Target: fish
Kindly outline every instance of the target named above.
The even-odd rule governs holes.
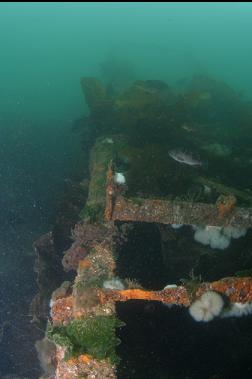
[[[169,156],[176,161],[180,163],[186,164],[192,166],[203,166],[203,163],[199,160],[194,158],[191,153],[188,153],[181,150],[170,150],[169,152]]]

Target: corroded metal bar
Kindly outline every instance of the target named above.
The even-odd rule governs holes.
[[[97,297],[102,305],[104,306],[109,303],[121,302],[125,302],[129,300],[136,300],[159,301],[168,304],[182,305],[188,307],[194,299],[200,296],[205,292],[212,290],[216,291],[226,296],[229,301],[233,303],[235,302],[244,303],[252,302],[252,277],[241,278],[231,277],[218,280],[219,281],[201,283],[195,286],[193,299],[191,293],[187,290],[185,286],[180,286],[173,288],[169,288],[159,291],[148,291],[140,289],[116,290],[109,290],[97,289],[96,292]],[[77,317],[82,317],[80,312],[76,313],[74,308],[73,297],[68,297],[56,300],[51,311],[52,319],[54,324],[66,324]]]
[[[130,300],[141,300],[154,301],[158,301],[169,304],[173,304],[189,306],[190,303],[189,298],[187,291],[185,287],[179,286],[179,287],[167,289],[160,291],[149,291],[138,289],[118,290],[114,290],[100,291],[99,296],[102,303],[105,303],[109,301],[118,302],[124,302]]]
[[[100,293],[101,302],[112,301],[124,302],[133,299],[136,300],[162,301],[163,303],[189,306],[191,302],[191,297],[186,288],[187,287],[179,286],[178,287],[165,289],[161,291],[148,291],[137,289],[133,289],[117,291],[113,290],[109,291],[104,291]],[[226,278],[210,283],[203,283],[198,285],[194,292],[195,297],[201,296],[205,291],[213,290],[223,294],[232,302],[238,302],[243,303],[252,302],[252,277],[244,278],[229,277],[231,278]]]
[[[235,207],[228,213],[223,216],[216,205],[210,204],[191,202],[148,199],[128,199],[122,196],[117,196],[114,205],[112,219],[115,221],[131,221],[146,222],[168,224],[178,224],[223,226],[230,225],[241,228],[247,228],[252,227],[252,208],[243,208]]]

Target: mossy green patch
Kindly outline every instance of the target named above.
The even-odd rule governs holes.
[[[101,220],[103,216],[104,210],[104,205],[102,202],[101,204],[97,203],[95,204],[86,204],[83,210],[81,211],[80,216],[81,218],[86,220],[88,219],[91,223],[95,223]],[[104,190],[105,192],[105,189]]]
[[[65,358],[68,359],[73,356],[77,356],[81,354],[88,354],[97,359],[109,359],[113,363],[119,363],[119,358],[116,353],[116,346],[121,342],[116,336],[116,328],[120,327],[124,325],[121,321],[114,316],[98,316],[84,319],[85,320],[75,320],[66,326],[55,326],[49,325],[47,329],[47,338],[59,345],[66,347],[66,351]]]
[[[101,222],[103,219],[106,201],[106,192],[107,176],[108,168],[110,163],[118,154],[118,152],[126,142],[125,143],[125,138],[121,138],[120,136],[115,136],[111,139],[114,143],[105,143],[106,138],[102,137],[98,138],[95,144],[92,149],[90,156],[90,163],[89,167],[90,173],[90,177],[89,190],[87,202],[85,206],[80,215],[82,219],[88,219],[92,222]]]

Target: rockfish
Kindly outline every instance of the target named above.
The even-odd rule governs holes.
[[[180,163],[186,164],[192,166],[202,166],[203,164],[201,161],[194,158],[193,158],[192,154],[184,152],[180,150],[172,150],[170,151],[169,152],[169,156],[175,160]]]

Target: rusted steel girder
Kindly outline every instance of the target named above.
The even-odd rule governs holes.
[[[100,292],[99,295],[102,302],[110,301],[123,302],[134,299],[135,300],[145,300],[160,301],[167,304],[172,304],[189,306],[191,302],[191,295],[185,286],[177,286],[179,287],[165,289],[161,291],[147,291],[139,289],[133,289],[117,291],[113,290]],[[200,296],[207,291],[213,290],[223,294],[232,302],[238,302],[243,303],[252,302],[252,277],[245,278],[241,278],[229,277],[231,278],[226,278],[210,283],[206,282],[198,285],[195,289],[194,293],[194,297]]]
[[[203,203],[179,201],[160,200],[152,199],[144,199],[140,198],[136,199],[128,199],[120,195],[115,197],[114,202],[111,220],[116,221],[132,221],[157,223],[168,224],[208,225],[215,226],[223,226],[230,225],[239,228],[247,228],[252,227],[252,208],[247,208],[233,207],[229,212],[221,213],[217,205]]]
[[[184,286],[180,286],[173,288],[169,288],[159,291],[148,291],[140,289],[114,290],[96,289],[97,295],[101,305],[105,305],[108,303],[121,302],[125,302],[129,300],[136,300],[159,301],[167,304],[182,305],[188,307],[194,300],[205,292],[212,290],[223,294],[232,303],[236,302],[243,303],[252,302],[252,277],[241,278],[229,277],[217,281],[201,283],[194,287],[193,294]],[[54,324],[67,324],[73,319],[81,317],[81,312],[76,313],[74,307],[73,296],[68,297],[56,300],[51,311],[52,319]]]

